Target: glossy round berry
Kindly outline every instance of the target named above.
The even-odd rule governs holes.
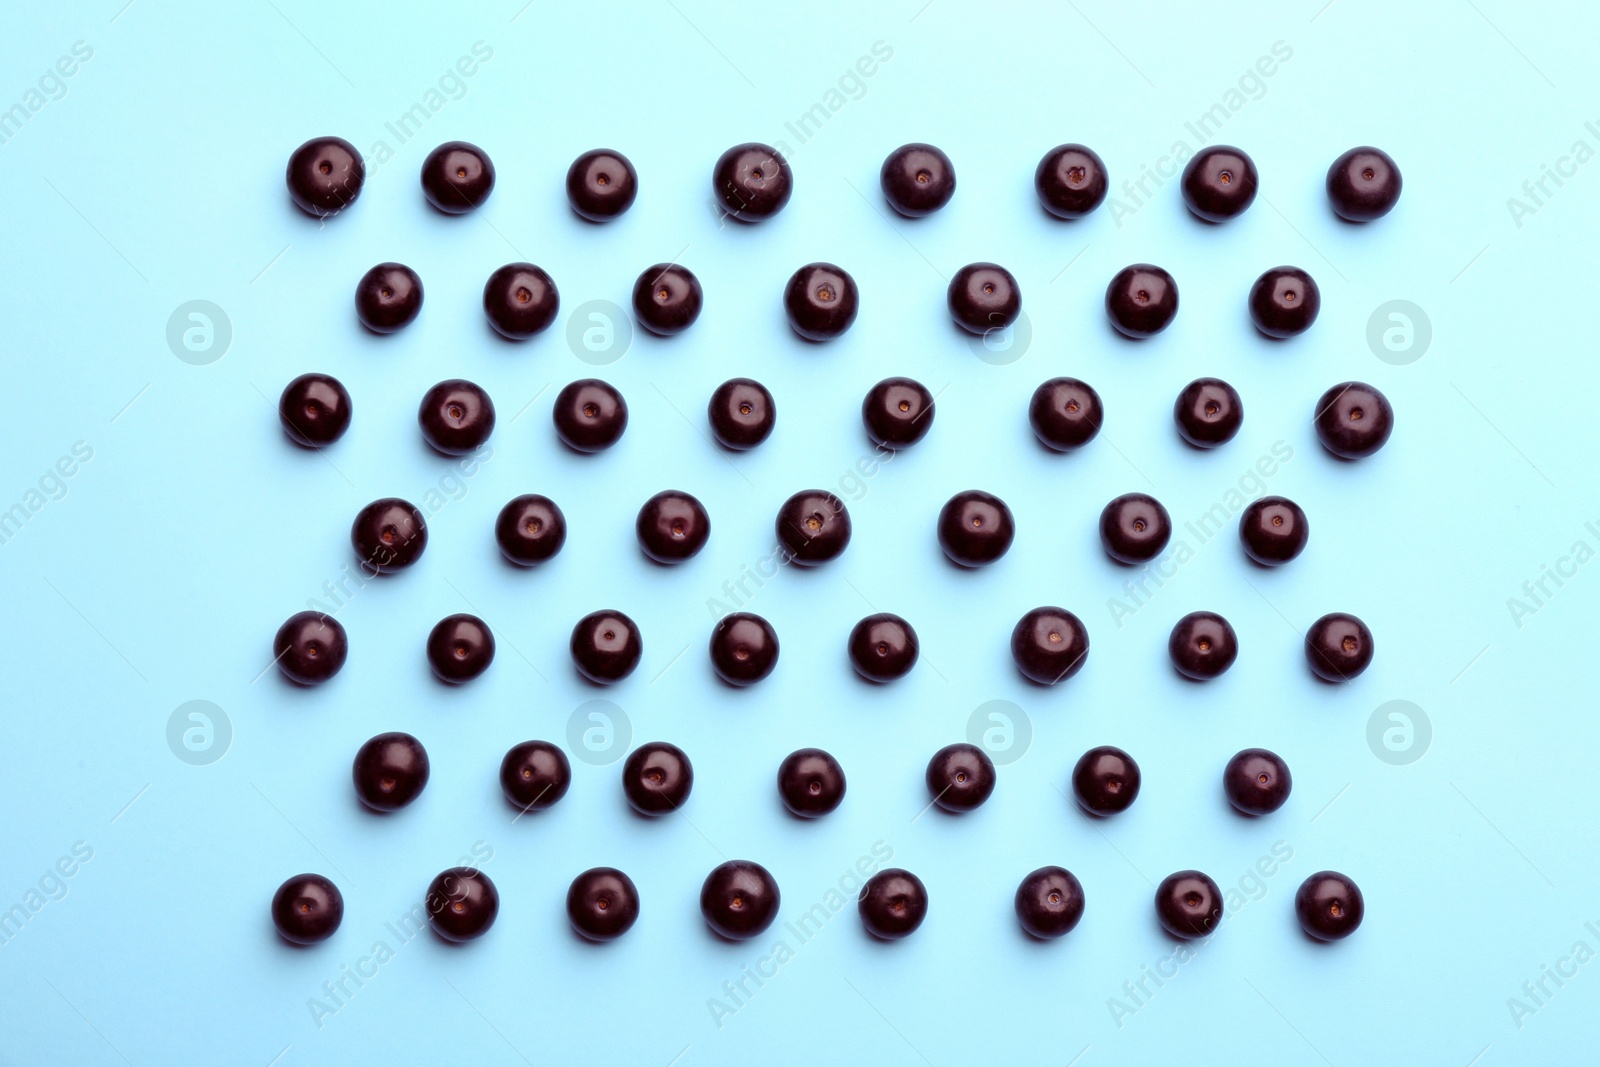
[[[950,312],[956,323],[972,333],[983,335],[991,330],[1001,330],[1015,322],[1021,311],[1020,289],[1013,274],[995,263],[979,262],[966,265],[956,272],[947,289],[947,301]]]
[[[516,745],[508,750],[502,760],[499,777],[502,790],[509,803],[523,811],[540,811],[550,808],[565,796],[571,784],[571,769],[569,759],[559,746],[540,740],[530,740]]]
[[[1293,784],[1288,767],[1278,755],[1265,749],[1251,748],[1239,752],[1228,761],[1223,773],[1223,788],[1232,806],[1243,814],[1258,816],[1269,814],[1281,808],[1288,799]]]
[[[351,398],[342,383],[332,376],[318,373],[306,373],[292,380],[285,388],[280,399],[279,409],[280,421],[286,434],[297,444],[307,447],[322,447],[336,442],[348,429],[352,417]]]
[[[1319,399],[1314,416],[1315,431],[1322,445],[1332,454],[1343,459],[1358,459],[1371,455],[1383,447],[1391,435],[1393,427],[1393,409],[1384,394],[1374,387],[1364,383],[1351,381],[1329,388]]]
[[[1043,207],[1054,216],[1069,220],[1081,218],[1095,210],[1106,199],[1109,183],[1105,162],[1093,151],[1082,144],[1069,143],[1056,146],[1043,157],[1037,167],[1034,180],[1036,192]]]
[[[714,168],[712,179],[713,193],[730,216],[742,222],[759,222],[776,214],[786,205],[792,193],[792,172],[784,157],[773,147],[755,141],[731,147],[720,156]]]
[[[1154,498],[1142,493],[1128,493],[1114,499],[1103,510],[1100,519],[1100,536],[1104,551],[1115,561],[1130,565],[1145,562],[1158,556],[1167,546],[1172,530],[1170,516],[1164,507]]]
[[[621,681],[634,671],[642,655],[642,638],[633,620],[620,611],[602,610],[586,615],[574,627],[570,641],[571,656],[579,673],[593,683],[604,685]]]
[[[841,766],[832,755],[818,748],[803,748],[792,753],[780,764],[777,780],[780,797],[790,813],[801,818],[816,818],[831,812],[842,802],[846,789],[846,780]]]
[[[283,674],[296,683],[307,686],[321,684],[337,674],[347,659],[348,643],[345,629],[337,620],[323,613],[308,610],[297,613],[284,622],[277,632],[274,641],[274,658]]]
[[[412,803],[424,789],[430,777],[429,759],[423,746],[414,736],[403,732],[390,732],[374,736],[361,746],[353,762],[352,774],[357,796],[367,807],[380,812],[394,812]]]
[[[893,209],[903,216],[922,217],[937,211],[948,203],[956,190],[956,177],[952,162],[943,151],[932,145],[921,143],[909,143],[895,150],[885,159],[880,172],[880,183],[886,200]]]
[[[1242,424],[1242,402],[1236,390],[1224,380],[1206,377],[1197,379],[1184,388],[1175,402],[1174,417],[1180,436],[1193,447],[1204,449],[1214,448],[1234,439]]]
[[[473,452],[487,441],[495,425],[495,410],[491,399],[479,385],[462,379],[451,379],[437,383],[425,395],[419,408],[418,419],[425,441],[436,450],[446,455],[461,456]]]
[[[603,942],[616,939],[628,931],[638,919],[640,908],[637,886],[623,871],[608,867],[596,867],[579,874],[572,882],[567,895],[566,906],[569,919],[575,931],[586,939]]]
[[[1293,266],[1279,266],[1264,272],[1252,286],[1248,299],[1251,318],[1260,332],[1272,338],[1284,339],[1301,334],[1313,325],[1320,311],[1320,291],[1315,281],[1307,272]]]
[[[954,563],[971,568],[989,565],[1005,555],[1014,540],[1015,532],[1014,520],[1009,507],[999,498],[983,491],[969,490],[955,494],[941,509],[937,524],[938,540],[946,556]]]
[[[597,148],[581,155],[571,164],[566,177],[567,197],[574,212],[590,222],[606,222],[626,212],[635,200],[638,189],[637,173],[627,157],[618,152]]]
[[[564,545],[567,534],[566,521],[560,508],[549,498],[536,494],[525,494],[512,499],[500,510],[495,529],[496,539],[503,554],[510,562],[524,566],[532,566],[546,561],[558,553]]]
[[[1020,619],[1013,629],[1010,644],[1012,657],[1020,673],[1032,682],[1043,685],[1052,685],[1072,677],[1084,666],[1089,649],[1089,638],[1085,627],[1077,616],[1063,608],[1046,606],[1031,610]]]
[[[764,442],[772,433],[775,423],[775,404],[771,393],[760,383],[748,378],[732,378],[714,390],[708,406],[708,418],[714,438],[722,447],[736,451],[748,450]]]
[[[1053,939],[1067,934],[1077,926],[1085,910],[1085,899],[1081,883],[1069,870],[1058,866],[1046,866],[1029,873],[1019,885],[1014,898],[1014,908],[1020,924],[1028,934],[1041,939]]]
[[[292,154],[287,166],[286,181],[291,199],[300,209],[313,216],[323,218],[334,215],[351,205],[361,193],[365,176],[365,164],[359,152],[350,142],[334,136],[309,139]]]
[[[1330,613],[1316,620],[1307,632],[1305,639],[1305,653],[1311,671],[1325,682],[1336,683],[1351,680],[1366,670],[1374,655],[1374,640],[1371,631],[1358,617],[1345,613]]]
[[[905,619],[889,613],[879,613],[865,617],[854,626],[848,640],[848,654],[854,668],[861,677],[876,683],[886,683],[907,675],[919,657],[919,644],[915,631]]]
[[[816,566],[838,557],[848,546],[851,536],[851,521],[843,501],[835,495],[823,490],[809,490],[794,494],[780,507],[775,524],[776,536],[785,549],[788,561],[803,566]]]
[[[1310,937],[1323,941],[1335,941],[1349,936],[1359,927],[1364,916],[1364,898],[1358,886],[1345,874],[1325,870],[1313,874],[1302,883],[1295,896],[1295,911],[1302,930]]]
[[[489,628],[481,619],[469,614],[454,614],[443,619],[433,627],[426,644],[426,654],[433,671],[440,680],[449,683],[462,683],[478,677],[491,665],[495,652],[495,640]]]
[[[867,393],[862,406],[862,418],[869,438],[879,446],[892,449],[905,448],[920,441],[931,429],[935,413],[934,398],[925,386],[909,378],[892,376],[879,382]]]
[[[669,565],[684,562],[699,553],[707,542],[710,532],[709,516],[699,500],[685,492],[670,490],[655,494],[641,507],[636,520],[637,539],[644,554],[657,563]]]
[[[357,285],[355,296],[355,305],[359,321],[370,331],[379,334],[392,334],[410,324],[419,315],[423,302],[423,287],[420,277],[411,268],[399,263],[385,261],[368,270]]]
[[[1158,920],[1167,934],[1180,939],[1192,939],[1208,935],[1216,929],[1223,916],[1223,896],[1217,884],[1208,876],[1196,870],[1185,870],[1167,876],[1156,889],[1155,904]]]
[[[498,915],[499,893],[490,878],[479,870],[469,867],[455,867],[443,871],[432,880],[425,897],[425,905],[435,931],[440,937],[452,942],[466,942],[480,937],[492,927]]]
[[[1241,515],[1239,533],[1246,555],[1261,566],[1277,566],[1292,561],[1305,549],[1309,535],[1309,524],[1303,510],[1291,500],[1280,496],[1266,496],[1251,502]]]
[[[342,895],[334,883],[322,875],[306,873],[289,878],[276,890],[271,903],[271,915],[278,932],[285,940],[298,945],[311,945],[326,940],[336,932],[342,922],[344,907]]]
[[[886,940],[900,939],[913,933],[924,921],[928,908],[928,895],[923,882],[911,872],[897,868],[888,868],[872,876],[865,884],[858,899],[858,911],[866,931],[875,937]]]
[[[1358,147],[1345,152],[1331,165],[1326,177],[1326,189],[1332,207],[1336,214],[1349,222],[1369,222],[1382,217],[1391,211],[1400,197],[1403,183],[1398,166],[1386,152],[1372,147]]]
[[[1085,812],[1096,816],[1105,817],[1127,810],[1137,798],[1141,785],[1141,776],[1137,764],[1127,752],[1112,746],[1099,746],[1084,753],[1076,763],[1072,777],[1073,792],[1079,805]]]
[[[822,342],[838,337],[848,330],[857,316],[859,295],[855,281],[848,272],[831,263],[817,262],[799,268],[790,278],[785,290],[784,301],[788,321],[795,332],[809,341]]]
[[[481,205],[489,196],[495,184],[495,168],[486,153],[480,148],[467,142],[451,141],[438,146],[425,159],[421,172],[421,184],[426,197],[433,207],[446,214],[463,214]]]
[[[1104,411],[1100,396],[1090,385],[1076,378],[1059,377],[1045,381],[1035,391],[1029,405],[1029,421],[1038,440],[1048,448],[1061,452],[1072,451],[1088,443],[1099,433],[1104,419]]]
[[[930,798],[939,808],[952,813],[964,813],[979,807],[991,796],[996,784],[996,770],[992,759],[978,746],[965,742],[949,745],[936,752],[927,766],[925,778]]]
[[[1176,670],[1186,678],[1196,681],[1211,680],[1226,672],[1235,662],[1238,652],[1237,635],[1224,616],[1208,611],[1197,611],[1183,616],[1171,630],[1168,646],[1169,656]]]
[[[366,505],[357,515],[352,525],[351,540],[356,555],[365,570],[382,574],[395,573],[413,565],[425,551],[429,531],[421,511],[407,501],[397,498],[381,498]]]
[[[776,666],[779,655],[779,644],[776,632],[767,620],[752,613],[738,612],[723,617],[714,625],[709,646],[710,659],[715,673],[727,684],[740,687],[755,684],[770,675]]]
[[[1171,274],[1158,266],[1141,263],[1125,267],[1114,276],[1106,291],[1105,306],[1112,326],[1123,335],[1135,339],[1148,338],[1166,329],[1175,317],[1179,304],[1178,288]]]
[[[634,750],[625,761],[622,776],[624,792],[630,805],[641,815],[658,816],[680,808],[689,797],[693,784],[693,770],[687,755],[676,746],[666,742],[649,742]]]
[[[559,312],[560,302],[557,287],[548,273],[532,263],[516,262],[500,267],[490,275],[483,290],[482,301],[486,316],[492,328],[505,339],[517,341],[527,340],[549,327]]]
[[[1242,213],[1250,207],[1258,192],[1258,174],[1252,159],[1240,149],[1223,144],[1204,149],[1192,156],[1183,170],[1181,185],[1184,200],[1191,211],[1200,218],[1211,223],[1224,222]]]
[[[691,270],[673,263],[657,263],[643,271],[636,280],[632,296],[634,312],[641,325],[653,333],[662,336],[676,335],[692,326],[702,312],[703,292],[700,282]]]
[[[712,870],[703,883],[700,899],[701,913],[710,928],[719,935],[730,940],[745,940],[758,936],[769,928],[777,916],[780,904],[780,892],[776,881],[767,869],[753,861],[735,860],[723,863]]]
[[[590,453],[602,451],[616,444],[626,429],[628,421],[628,407],[620,392],[606,382],[596,379],[582,379],[565,386],[558,395],[553,408],[553,419],[557,434],[564,444],[576,451]]]

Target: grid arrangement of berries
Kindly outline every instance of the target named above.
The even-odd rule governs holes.
[[[749,142],[723,152],[712,171],[712,190],[729,220],[755,225],[781,211],[795,192],[792,166],[776,148]],[[756,862],[730,859],[709,872],[699,904],[709,929],[731,941],[756,937],[777,919],[781,897],[773,874]],[[1340,460],[1356,461],[1383,448],[1393,429],[1394,410],[1379,389],[1353,380],[1332,385],[1315,400],[1311,420],[1322,446]],[[1058,686],[1080,671],[1090,651],[1089,631],[1073,611],[1041,605],[1015,623],[1009,646],[1018,673],[1037,686]],[[1018,534],[1012,510],[994,493],[970,489],[951,496],[934,519],[938,542],[953,567],[982,568],[1004,557]],[[365,162],[349,142],[331,136],[305,142],[289,159],[286,182],[293,202],[312,216],[329,219],[356,202],[366,178]],[[364,742],[352,762],[354,792],[374,812],[396,812],[418,799],[430,777],[429,755],[415,736],[389,731]],[[837,265],[818,261],[795,270],[781,297],[792,329],[809,342],[826,343],[852,328],[862,298],[854,277]],[[781,505],[772,527],[786,564],[824,566],[848,550],[853,527],[846,503],[828,490],[801,490]],[[555,322],[561,303],[555,279],[534,263],[510,263],[490,274],[481,297],[487,323],[507,341],[530,340]],[[451,378],[426,390],[417,413],[422,440],[444,456],[468,456],[489,440],[495,426],[495,403],[477,383]],[[423,511],[402,498],[383,498],[362,507],[351,526],[352,550],[369,575],[396,574],[418,563],[429,542]],[[1221,144],[1192,155],[1181,174],[1182,197],[1195,216],[1218,226],[1251,208],[1261,179],[1247,152]],[[889,153],[879,174],[883,199],[896,213],[914,219],[941,210],[956,193],[955,164],[936,146],[912,142]],[[1351,224],[1376,221],[1395,207],[1402,187],[1398,165],[1382,150],[1361,146],[1338,156],[1326,174],[1331,209]],[[1178,281],[1157,264],[1135,263],[1117,272],[1105,289],[1105,312],[1118,333],[1138,341],[1166,330],[1180,309]],[[583,378],[560,389],[551,413],[558,440],[576,453],[600,453],[628,430],[628,402],[611,383]],[[1061,453],[1081,448],[1099,434],[1106,408],[1092,385],[1058,376],[1037,387],[1024,415],[1041,445]],[[353,398],[332,375],[307,372],[285,386],[278,410],[287,438],[306,449],[331,447],[350,429]],[[639,550],[658,565],[678,565],[702,551],[712,532],[708,509],[689,493],[668,490],[647,499],[635,520]],[[1058,219],[1078,219],[1098,209],[1110,188],[1105,162],[1087,146],[1064,143],[1044,155],[1033,178],[1040,205]],[[602,608],[576,621],[569,640],[573,668],[596,686],[619,682],[639,666],[645,638],[622,611]],[[622,766],[622,789],[634,812],[668,818],[690,799],[695,772],[684,750],[660,740],[635,747]],[[600,866],[575,875],[565,905],[574,931],[597,942],[622,937],[640,917],[639,889],[621,870]],[[454,866],[432,879],[424,903],[435,932],[451,942],[485,935],[499,912],[499,891],[481,869]],[[975,335],[1003,332],[1022,314],[1021,286],[1002,265],[980,261],[957,270],[946,292],[951,319]],[[284,621],[274,640],[274,662],[300,687],[324,683],[344,666],[351,641],[340,621],[305,610]],[[469,214],[493,194],[496,167],[480,147],[454,140],[430,152],[420,172],[424,198],[439,213]],[[933,429],[936,397],[913,378],[888,377],[861,401],[864,432],[881,449],[911,449]],[[779,659],[779,633],[760,615],[739,610],[712,627],[708,652],[715,674],[730,687],[756,685],[771,675]],[[1165,551],[1174,531],[1168,511],[1151,495],[1129,492],[1104,505],[1098,531],[1106,556],[1123,565],[1145,564]],[[1283,265],[1262,273],[1245,298],[1259,333],[1281,341],[1311,329],[1322,306],[1317,282],[1303,269]],[[616,219],[636,201],[640,176],[622,153],[597,148],[574,160],[565,180],[571,210],[594,224]],[[555,743],[529,739],[504,753],[498,776],[506,801],[521,813],[539,812],[563,800],[572,781],[568,755]],[[692,328],[703,308],[703,283],[683,265],[668,261],[642,270],[631,293],[639,325],[665,338]],[[1264,495],[1242,509],[1237,532],[1242,552],[1258,567],[1284,566],[1301,555],[1310,540],[1309,516],[1293,499]],[[855,623],[845,640],[850,661],[866,685],[891,685],[916,667],[920,644],[910,621],[877,612]],[[555,500],[527,493],[505,504],[493,533],[507,561],[531,569],[558,555],[567,539],[566,518]],[[774,394],[756,380],[734,377],[710,393],[706,416],[711,437],[729,452],[759,448],[775,430]],[[1071,870],[1046,865],[1023,878],[1013,901],[1020,928],[1042,940],[1068,934],[1085,913],[1085,889]],[[958,815],[983,805],[997,786],[998,768],[981,746],[958,742],[933,753],[925,772],[929,804]],[[423,308],[424,281],[411,266],[387,261],[371,268],[356,284],[355,313],[367,331],[389,335],[413,323]],[[1207,376],[1185,386],[1173,404],[1176,433],[1189,448],[1216,449],[1240,432],[1243,398],[1228,382]],[[271,900],[272,919],[285,940],[309,945],[329,938],[343,921],[344,898],[322,874],[286,879]],[[913,872],[889,867],[866,879],[857,901],[862,926],[878,939],[912,935],[928,912],[929,890]],[[1138,762],[1118,747],[1085,751],[1070,774],[1073,795],[1087,818],[1112,818],[1135,803],[1142,783]],[[825,818],[846,798],[845,769],[825,750],[805,747],[783,759],[775,778],[783,806],[797,819]],[[1373,661],[1374,636],[1355,615],[1331,611],[1307,629],[1303,651],[1311,674],[1333,685],[1357,677]],[[1238,657],[1239,635],[1219,613],[1196,610],[1173,626],[1167,650],[1174,670],[1196,683],[1218,678]],[[1293,907],[1307,936],[1333,942],[1354,933],[1365,913],[1361,890],[1342,873],[1323,869],[1302,882]],[[485,620],[457,613],[435,624],[424,647],[433,672],[446,684],[468,684],[492,665],[497,644]],[[1223,919],[1223,892],[1204,872],[1183,869],[1161,881],[1153,904],[1161,926],[1176,939],[1207,937]],[[1241,817],[1268,817],[1288,800],[1293,779],[1284,760],[1269,750],[1247,747],[1222,769],[1222,789]]]

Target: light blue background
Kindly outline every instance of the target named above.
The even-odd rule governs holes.
[[[0,1061],[17,1064],[988,1062],[1114,1063],[1233,1056],[1290,1064],[1574,1062],[1593,1055],[1600,963],[1584,967],[1517,1025],[1506,1001],[1595,933],[1593,615],[1600,565],[1588,564],[1518,626],[1505,603],[1597,526],[1592,305],[1600,163],[1588,162],[1517,225],[1505,202],[1582,140],[1597,149],[1592,8],[1493,1],[1173,4],[758,6],[675,0],[610,10],[539,0],[447,5],[104,0],[10,9],[0,39],[3,108],[81,40],[94,55],[0,150],[7,410],[0,507],[10,507],[78,440],[94,454],[0,551],[6,629],[0,907],[11,907],[80,840],[94,855],[0,952]],[[778,672],[748,692],[717,684],[704,653],[714,596],[767,553],[776,506],[799,488],[836,487],[864,454],[858,397],[887,374],[914,375],[940,395],[931,436],[859,485],[850,551],[814,573],[787,569],[749,601],[782,635]],[[724,856],[758,859],[775,873],[794,921],[880,840],[930,887],[930,918],[907,942],[871,944],[847,908],[718,1027],[707,1002],[770,953],[781,929],[750,944],[716,942],[696,913],[699,882]],[[1280,439],[1294,452],[1267,484],[1304,504],[1315,532],[1302,559],[1272,573],[1249,568],[1230,535],[1207,544],[1119,628],[1106,606],[1129,576],[1100,553],[1094,520],[1112,495],[1150,490],[1182,521],[1217,502]],[[1030,182],[1039,155],[1066,139],[1096,147],[1118,186],[1167,154],[1279,42],[1293,54],[1247,90],[1219,136],[1254,154],[1264,190],[1253,210],[1221,229],[1195,223],[1170,182],[1131,213],[1061,225],[1040,212]],[[566,314],[591,298],[624,304],[638,270],[677,257],[704,281],[705,314],[684,337],[643,338],[602,374],[626,393],[633,419],[619,447],[591,458],[563,451],[548,422],[555,389],[594,372],[565,343]],[[575,761],[572,791],[553,811],[513,821],[494,778],[504,749],[531,736],[563,741],[572,709],[598,695],[624,707],[637,740],[671,739],[693,756],[697,787],[681,818],[631,818],[610,767]],[[366,500],[452,488],[419,567],[366,587],[342,609],[352,654],[331,685],[296,692],[266,667],[273,630],[349,564],[348,523]],[[1031,721],[1032,745],[973,815],[923,814],[925,760],[991,698],[1016,701]],[[1153,882],[1193,865],[1235,888],[1277,841],[1293,855],[1153,997],[1122,990],[1173,951],[1150,913]],[[976,259],[1000,260],[1019,277],[1033,343],[1008,366],[981,362],[944,313],[945,278]],[[426,935],[403,945],[385,928],[479,841],[503,902],[491,935],[460,949]],[[282,170],[294,146],[324,132],[394,148],[351,211],[322,228],[290,206]],[[461,483],[419,440],[413,411],[427,386],[456,375],[483,383],[500,408],[492,459]],[[787,142],[796,178],[789,208],[758,228],[719,227],[706,201],[712,160],[748,138]],[[1322,390],[1349,377],[1379,385],[1398,410],[1394,440],[1371,461],[1341,466],[1318,448],[1308,418]],[[417,733],[435,768],[421,802],[391,819],[359,811],[347,778],[359,742],[389,728]],[[1083,673],[1050,691],[1028,687],[1009,665],[1006,638],[1017,616],[1043,602],[1078,611],[1094,643]],[[521,347],[491,337],[477,301],[490,270],[526,257],[551,271],[564,299],[562,325]],[[785,326],[779,294],[791,270],[816,258],[845,265],[863,292],[859,322],[836,344],[805,346]],[[939,504],[970,486],[1004,496],[1020,528],[1011,554],[978,574],[953,570],[932,536]],[[1378,225],[1347,227],[1327,211],[1322,176],[1335,154],[1361,142],[1388,147],[1406,175],[1401,206]],[[1089,379],[1106,399],[1106,432],[1080,454],[1049,456],[1032,441],[1024,411],[1034,385],[1061,372]],[[949,208],[917,223],[887,218],[875,181],[884,154],[913,138],[943,146],[960,176]],[[275,422],[278,391],[306,370],[334,372],[354,395],[354,427],[324,458],[290,447]],[[1140,259],[1167,265],[1183,289],[1177,323],[1144,345],[1114,338],[1100,310],[1106,280]],[[637,928],[609,947],[579,943],[562,910],[569,878],[597,863],[630,871],[644,898]],[[700,495],[714,519],[710,546],[685,567],[650,567],[632,543],[636,507],[668,486]],[[629,611],[645,634],[641,669],[603,694],[577,679],[565,653],[572,622],[600,606]],[[484,145],[500,175],[485,211],[448,219],[425,207],[415,175],[429,147],[455,137]],[[757,451],[729,459],[706,441],[702,411],[713,386],[736,373],[760,378],[777,396],[778,431]],[[1287,261],[1318,277],[1325,306],[1312,333],[1279,345],[1253,333],[1243,297],[1260,270]],[[278,881],[303,869],[328,872],[347,897],[343,929],[309,952],[280,944],[266,914]],[[613,226],[584,225],[564,205],[566,165],[596,145],[624,150],[642,176],[637,205]],[[1146,784],[1130,813],[1092,826],[1060,794],[1077,754],[1105,742],[1136,754]],[[534,572],[504,566],[491,538],[499,506],[529,490],[556,498],[571,522],[566,551]],[[1064,941],[1030,943],[1010,913],[1015,883],[1043,863],[1068,865],[1087,887],[1087,917]],[[855,680],[843,652],[850,625],[876,608],[914,621],[924,659],[905,682],[875,690]],[[1343,688],[1315,684],[1301,660],[1299,630],[1330,609],[1359,613],[1377,634],[1375,665]],[[1170,624],[1198,607],[1224,612],[1242,636],[1239,664],[1215,685],[1182,685],[1164,661]],[[813,825],[787,818],[771,784],[781,756],[804,744],[830,748],[850,776],[844,807]],[[421,648],[434,620],[463,609],[482,613],[501,640],[491,672],[458,691],[432,681]],[[428,287],[421,319],[391,339],[364,334],[350,309],[355,279],[384,258],[411,263]],[[1292,917],[1295,886],[1326,866],[1355,876],[1369,904],[1360,934],[1331,948],[1304,940]],[[1177,442],[1169,408],[1182,384],[1205,373],[1236,384],[1248,415],[1234,443],[1202,455]],[[1226,758],[1248,744],[1281,751],[1296,778],[1288,807],[1258,822],[1232,816],[1217,785]],[[1410,366],[1380,362],[1365,340],[1369,315],[1389,299],[1413,300],[1433,322],[1432,348]],[[193,367],[167,349],[167,316],[191,298],[217,302],[234,330],[224,359]],[[232,748],[209,767],[181,763],[164,740],[169,715],[192,698],[225,708]],[[1417,702],[1435,733],[1421,761],[1396,767],[1368,749],[1368,716],[1391,698]],[[480,41],[494,53],[408,144],[385,130]],[[306,1003],[382,938],[396,953],[319,1028]],[[880,40],[893,56],[830,102],[829,92]],[[840,106],[804,145],[785,126],[828,102]]]

